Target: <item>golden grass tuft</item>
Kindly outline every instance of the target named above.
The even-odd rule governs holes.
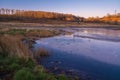
[[[41,48],[34,51],[34,57],[37,58],[44,57],[49,55],[49,52],[43,48]]]
[[[15,38],[14,36],[6,35],[2,36],[4,35],[0,36],[0,53],[4,55],[13,56],[18,56],[16,57],[27,59],[27,60],[32,57],[31,51],[29,50],[27,46],[26,46],[21,42],[19,38]]]

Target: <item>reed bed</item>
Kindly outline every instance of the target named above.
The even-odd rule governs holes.
[[[28,48],[28,47],[23,44],[19,39],[14,37],[15,36],[5,35],[4,36],[0,36],[0,53],[4,55],[12,56],[16,56],[20,58],[28,59],[32,57],[31,52]]]

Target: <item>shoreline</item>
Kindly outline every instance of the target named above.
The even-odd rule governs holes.
[[[76,24],[78,23],[74,24],[62,24],[64,23],[58,24],[52,24],[38,23],[28,23],[14,22],[0,22],[0,28],[6,27],[7,28],[22,28],[20,27],[25,28],[120,28],[120,25],[105,24],[101,23],[84,23]]]

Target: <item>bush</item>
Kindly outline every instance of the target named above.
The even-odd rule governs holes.
[[[41,56],[44,57],[49,55],[48,51],[43,48],[41,48],[39,49],[34,51],[34,57],[36,58],[40,58]]]
[[[25,68],[22,69],[16,72],[13,79],[16,80],[34,80],[35,79],[33,74],[31,73],[29,69]]]

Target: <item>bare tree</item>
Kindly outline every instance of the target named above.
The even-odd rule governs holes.
[[[1,13],[4,14],[5,14],[5,9],[3,8],[1,8]]]
[[[2,14],[2,10],[0,8],[0,14]]]
[[[16,13],[16,10],[12,9],[11,8],[11,13],[12,15]]]
[[[10,15],[11,10],[9,8],[8,11],[8,15]]]
[[[9,15],[9,9],[5,9],[5,14]]]

